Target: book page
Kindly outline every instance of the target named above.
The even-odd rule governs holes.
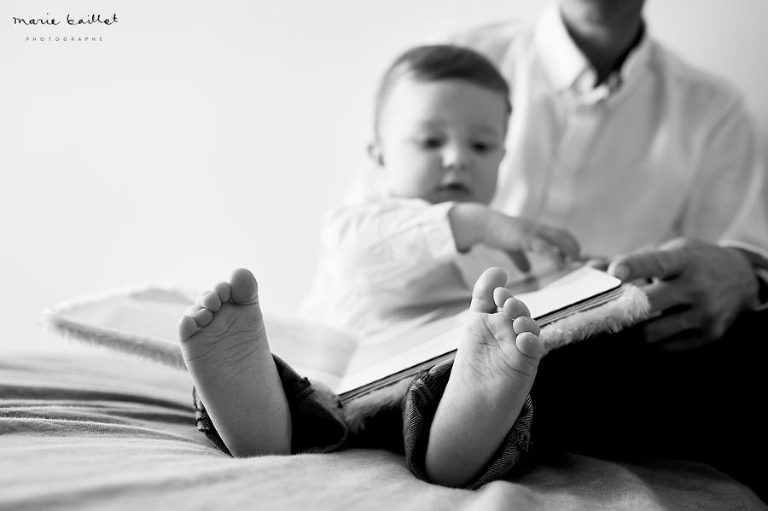
[[[539,290],[516,294],[517,298],[523,301],[528,307],[533,318],[538,319],[620,287],[622,281],[606,273],[587,266],[582,266],[563,275],[559,275],[557,279],[547,283]]]
[[[457,349],[462,318],[462,314],[436,319],[430,315],[394,324],[392,328],[375,336],[376,338],[359,347],[349,363],[346,375],[339,383],[339,387],[335,389],[339,395],[371,382],[402,370],[425,360],[429,360],[437,355]]]
[[[360,346],[350,362],[346,375],[337,390],[340,395],[367,385],[409,368],[418,366],[425,361],[435,359],[456,349],[460,341],[462,316],[466,313],[439,319],[414,320],[395,325],[389,330],[380,334],[377,342],[367,342]],[[605,302],[602,297],[614,297],[621,292],[619,280],[601,271],[588,267],[580,267],[575,270],[544,277],[554,280],[538,290],[515,295],[527,304],[533,318],[538,320],[542,326],[550,321],[540,321],[546,317],[558,319],[569,310],[583,310],[593,304],[601,304]],[[525,285],[537,285],[539,282],[529,282]]]
[[[359,343],[355,336],[335,328],[289,316],[265,313],[265,325],[272,353],[283,359],[300,375],[324,383],[332,389],[338,388]]]

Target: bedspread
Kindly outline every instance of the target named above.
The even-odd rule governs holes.
[[[528,471],[512,481],[497,481],[475,491],[444,488],[417,480],[407,470],[401,455],[379,450],[347,450],[332,454],[281,456],[233,459],[216,449],[193,425],[189,374],[124,356],[96,352],[92,355],[70,354],[1,357],[0,368],[0,509],[185,509],[330,509],[551,510],[594,510],[607,509],[684,510],[767,509],[750,490],[706,465],[673,461],[649,461],[639,466],[571,454]]]

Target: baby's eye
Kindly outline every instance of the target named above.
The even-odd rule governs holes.
[[[481,141],[475,141],[470,144],[473,150],[479,153],[486,153],[491,151],[495,148],[495,144]]]
[[[443,139],[436,137],[420,137],[415,139],[415,143],[421,148],[431,150],[440,148],[443,144]]]

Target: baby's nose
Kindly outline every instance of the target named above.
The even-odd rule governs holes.
[[[446,146],[443,152],[443,167],[448,170],[468,170],[470,162],[469,156],[469,152],[458,144],[452,144],[447,146]]]

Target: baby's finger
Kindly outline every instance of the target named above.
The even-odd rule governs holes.
[[[507,252],[513,263],[521,273],[528,273],[531,269],[531,265],[524,251],[525,250],[512,250]]]
[[[539,239],[547,244],[552,246],[558,250],[566,260],[575,260],[579,258],[580,250],[579,244],[575,237],[569,232],[563,229],[553,227],[545,225],[538,225],[533,234]]]
[[[603,257],[592,257],[587,259],[585,265],[598,270],[607,271],[610,262],[607,258]]]

